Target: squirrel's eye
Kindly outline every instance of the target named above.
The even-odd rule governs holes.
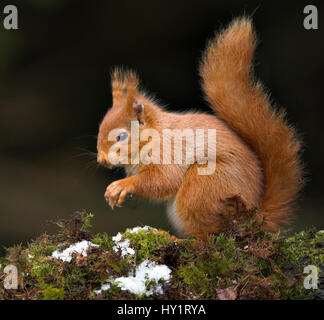
[[[117,141],[121,141],[125,140],[128,136],[128,133],[126,132],[121,132],[117,137]]]

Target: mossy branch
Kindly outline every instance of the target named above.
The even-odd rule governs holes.
[[[6,257],[0,258],[0,299],[163,299],[324,299],[323,287],[324,245],[324,232],[312,230],[304,231],[288,237],[263,232],[250,215],[244,222],[234,219],[225,233],[209,236],[203,241],[191,237],[181,241],[167,232],[147,227],[131,229],[112,237],[104,233],[93,235],[89,232],[93,215],[82,212],[69,219],[61,220],[56,223],[60,230],[54,235],[44,234],[27,245],[8,248]],[[141,267],[151,270],[164,270],[170,279],[148,275],[143,278],[144,288],[141,293],[126,288],[126,279],[139,282],[138,275]],[[19,273],[19,286],[17,290],[6,289],[4,285],[4,268],[10,264],[16,265]],[[318,289],[305,289],[303,283],[306,276],[303,272],[306,265],[315,265],[319,272]],[[73,253],[72,248],[86,244],[86,248]],[[65,254],[71,254],[70,262],[59,257]],[[57,251],[57,258],[52,253]]]

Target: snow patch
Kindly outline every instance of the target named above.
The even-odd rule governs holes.
[[[115,243],[115,245],[112,249],[116,252],[121,251],[121,254],[123,258],[127,255],[133,255],[135,254],[135,250],[131,248],[130,247],[130,243],[129,239],[126,238],[126,239],[122,241],[122,235],[119,231],[116,236],[112,237],[112,239]],[[136,234],[140,231],[143,231],[158,230],[149,226],[145,226],[143,227],[135,227],[131,229],[128,229],[127,232],[132,234]]]
[[[171,278],[171,270],[165,265],[158,265],[154,262],[148,260],[144,260],[136,269],[135,277],[131,274],[127,277],[119,277],[114,280],[122,290],[127,290],[134,294],[150,296],[155,292],[158,294],[163,294],[162,285],[157,283],[160,280],[169,281]],[[147,290],[145,284],[146,281],[152,281],[156,282],[156,285]]]
[[[112,237],[112,239],[114,242],[118,242],[121,241],[122,237],[121,233],[119,231],[118,234],[116,236]]]
[[[157,281],[163,280],[167,283],[171,278],[171,269],[164,265],[158,265],[154,262],[150,261],[146,259],[136,268],[135,275],[134,277],[132,271],[128,277],[120,277],[109,281],[112,283],[114,283],[119,286],[121,290],[125,290],[129,291],[134,294],[142,295],[151,296],[154,292],[158,294],[163,294],[162,284]],[[102,286],[100,290],[96,290],[95,293],[98,294],[110,289],[110,284],[108,283]],[[154,281],[155,285],[151,286],[149,290],[146,287],[146,281]]]
[[[121,233],[119,232],[116,236],[112,237],[112,239],[115,243],[116,244],[113,248],[114,251],[116,252],[121,251],[122,258],[128,254],[133,255],[135,254],[135,250],[131,248],[130,247],[130,243],[129,239],[125,239],[124,241],[121,241],[122,237]]]
[[[106,291],[110,289],[111,287],[112,286],[108,283],[103,285],[102,285],[101,289],[97,290],[94,291],[94,293],[98,295],[99,294],[100,294],[104,291]]]
[[[144,231],[142,230],[148,231],[152,230],[156,231],[158,230],[149,226],[139,227],[140,226],[136,227],[135,227],[129,230],[127,230],[129,233],[134,234],[134,233],[136,234],[140,231]]]
[[[57,250],[52,253],[52,257],[58,259],[62,260],[64,262],[71,262],[72,258],[73,258],[72,254],[75,253],[80,253],[84,256],[87,256],[87,252],[90,247],[99,247],[99,245],[93,244],[93,243],[89,241],[84,240],[70,246],[62,252],[59,252],[59,250]]]

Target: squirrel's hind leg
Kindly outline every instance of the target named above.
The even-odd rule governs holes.
[[[197,175],[197,169],[198,165],[194,163],[188,170],[175,199],[174,207],[174,211],[181,227],[187,234],[196,236],[199,238],[203,238],[212,233],[216,234],[221,232],[225,228],[232,216],[233,210],[234,199],[241,201],[237,184],[226,176],[226,170],[220,166],[216,167],[215,172],[211,175]]]

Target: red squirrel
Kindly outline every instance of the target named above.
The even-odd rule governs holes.
[[[211,233],[219,233],[226,228],[228,216],[228,206],[235,197],[248,209],[256,209],[256,215],[266,231],[273,232],[290,220],[293,203],[303,183],[301,162],[299,157],[300,143],[293,127],[287,124],[284,112],[271,106],[270,99],[259,81],[254,80],[252,60],[256,45],[256,37],[250,18],[243,17],[234,20],[227,28],[217,33],[209,43],[203,55],[200,66],[201,85],[207,101],[215,114],[205,114],[196,112],[180,113],[166,111],[152,98],[139,87],[139,80],[134,72],[117,69],[112,72],[112,88],[113,104],[100,125],[97,144],[99,163],[106,166],[124,166],[127,174],[126,178],[111,183],[106,189],[105,198],[112,208],[122,204],[127,194],[152,200],[167,200],[168,215],[172,223],[181,235],[194,235],[200,239]],[[111,146],[123,140],[130,144],[131,121],[138,121],[140,133],[146,128],[153,128],[162,134],[163,129],[179,129],[192,128],[216,129],[217,134],[215,171],[209,175],[200,175],[196,173],[200,164],[196,162],[189,164],[132,164],[110,163],[108,152]],[[116,136],[116,141],[108,141],[108,135],[114,128],[121,128],[121,133]],[[128,158],[134,151],[128,151]],[[143,142],[139,142],[139,147],[143,147]]]

